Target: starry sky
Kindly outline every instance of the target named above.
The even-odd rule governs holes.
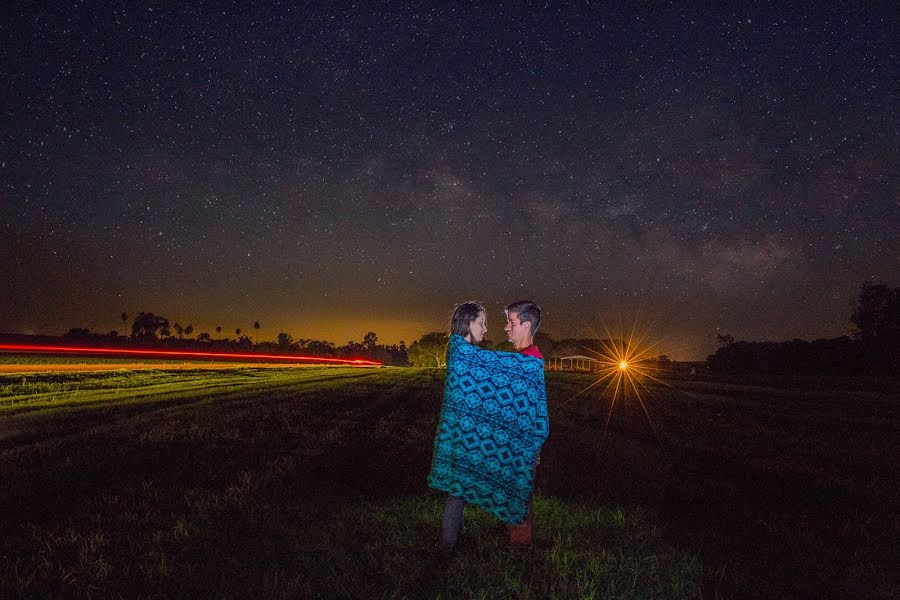
[[[453,304],[475,298],[488,306],[488,339],[502,340],[502,306],[525,297],[543,305],[545,331],[556,338],[587,335],[634,322],[675,359],[700,359],[715,350],[717,333],[755,341],[832,337],[851,332],[850,316],[861,283],[900,284],[900,211],[897,150],[897,21],[886,3],[762,3],[754,9],[604,6],[588,3],[336,3],[314,8],[288,3],[258,6],[195,2],[184,5],[91,2],[7,7],[2,21],[0,145],[0,332],[60,334],[72,327],[124,331],[119,314],[151,311],[199,331],[248,332],[258,319],[261,340],[279,333],[344,343],[375,330],[381,342],[413,341],[428,331],[444,329]]]

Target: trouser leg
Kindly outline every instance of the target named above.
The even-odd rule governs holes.
[[[534,517],[534,501],[532,496],[529,502],[529,509],[525,521],[519,526],[514,525],[509,527],[510,537],[510,543],[514,545],[526,546],[530,546],[533,539]],[[533,471],[536,479],[536,469],[540,459],[538,454]]]
[[[441,540],[442,544],[451,547],[455,546],[458,542],[462,526],[464,508],[465,506],[465,500],[459,497],[448,495],[443,515]]]

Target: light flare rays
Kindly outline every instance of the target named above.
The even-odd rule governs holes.
[[[658,430],[645,401],[653,394],[649,384],[657,383],[673,389],[677,388],[660,379],[663,363],[658,358],[664,338],[652,340],[648,328],[639,327],[637,316],[628,329],[620,322],[619,335],[613,335],[606,323],[601,322],[605,337],[595,333],[594,337],[599,339],[599,347],[592,348],[582,345],[583,350],[597,361],[596,379],[565,402],[562,407],[593,389],[599,389],[599,398],[609,397],[609,402],[600,439],[600,447],[606,442],[613,413],[617,405],[636,400],[658,442],[662,444]]]

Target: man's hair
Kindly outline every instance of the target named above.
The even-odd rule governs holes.
[[[527,322],[531,323],[530,331],[532,335],[536,334],[541,322],[541,309],[536,303],[526,300],[520,300],[507,305],[504,311],[507,315],[512,311],[518,315],[520,323]]]
[[[479,313],[486,312],[483,305],[474,301],[470,301],[455,306],[450,319],[450,333],[465,337],[470,334],[470,324],[477,318]]]

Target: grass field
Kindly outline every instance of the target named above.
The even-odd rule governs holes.
[[[155,364],[163,365],[172,364],[183,364],[185,360],[162,360],[150,359],[146,360],[124,359],[120,357],[101,356],[69,355],[32,354],[24,355],[12,353],[0,352],[0,365],[17,365],[21,366],[34,365],[56,365],[79,364],[120,364],[124,363]]]
[[[656,438],[639,406],[631,400],[616,406],[605,442],[600,440],[609,400],[591,393],[575,396],[591,382],[588,375],[552,373],[547,377],[552,429],[538,472],[536,546],[526,553],[510,548],[502,526],[479,510],[467,509],[463,549],[450,563],[437,562],[433,551],[444,497],[425,488],[444,374],[439,370],[323,368],[287,369],[167,370],[163,364],[158,370],[0,375],[0,575],[0,595],[7,597],[138,596],[233,597],[666,597],[896,597],[900,504],[895,458],[900,450],[900,403],[895,392],[787,388],[680,380],[677,391],[661,386],[652,388],[646,404],[661,438]]]

